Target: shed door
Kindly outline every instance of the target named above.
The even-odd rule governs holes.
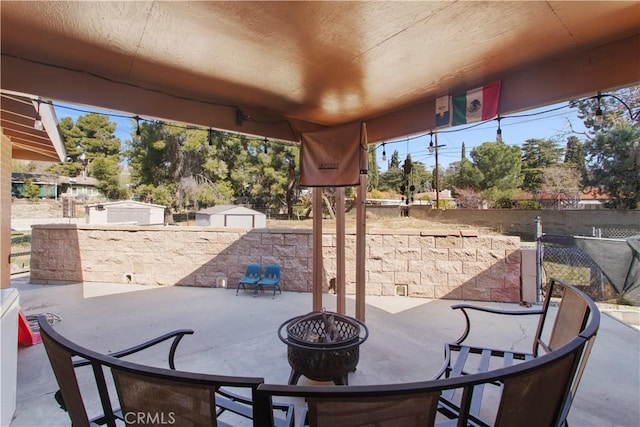
[[[124,208],[112,207],[108,209],[107,222],[110,223],[133,222],[137,222],[139,224],[149,224],[149,216],[150,214],[149,209],[142,208]]]
[[[225,226],[231,228],[254,228],[254,215],[225,215]]]

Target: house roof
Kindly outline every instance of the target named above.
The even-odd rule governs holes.
[[[435,100],[442,95],[461,93],[497,80],[503,82],[498,113],[504,115],[640,82],[640,5],[638,1],[512,1],[508,2],[428,1],[403,2],[389,1],[297,1],[291,2],[269,1],[156,1],[28,2],[3,0],[0,4],[1,87],[54,100],[99,107],[137,115],[296,142],[301,132],[365,120],[370,143],[428,131],[435,128]]]

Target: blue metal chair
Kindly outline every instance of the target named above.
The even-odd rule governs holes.
[[[281,289],[279,285],[281,277],[280,272],[280,265],[270,264],[266,266],[265,273],[263,278],[257,282],[257,286],[263,291],[265,286],[273,287],[273,298],[275,298],[276,288],[280,293],[282,293]]]
[[[237,286],[236,295],[237,295],[241,285],[244,291],[246,290],[245,285],[251,285],[256,286],[255,292],[257,293],[258,286],[257,285],[261,278],[261,268],[260,264],[255,263],[251,263],[247,265],[245,275],[239,281]]]

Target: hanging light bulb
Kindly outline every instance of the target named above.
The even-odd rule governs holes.
[[[39,130],[37,131],[42,131],[44,128],[41,118],[40,113],[40,101],[38,98],[37,103],[37,110],[34,122],[34,129]]]
[[[267,146],[268,141],[266,137],[264,139],[264,154],[267,154],[268,151]]]
[[[139,116],[135,116],[136,124],[137,122],[136,130],[136,134],[135,139],[138,144],[139,142],[140,144],[141,140],[140,119]]]
[[[429,145],[429,152],[432,153],[433,153],[434,149],[433,136],[433,132],[430,132],[430,137],[431,139]]]
[[[499,142],[503,142],[502,135],[502,131],[500,125],[501,118],[498,114],[497,120],[498,122],[498,126],[496,136],[496,141]]]
[[[603,122],[603,111],[601,107],[601,100],[602,96],[601,92],[598,92],[597,97],[597,108],[595,114],[595,123],[597,126],[601,126]]]
[[[213,132],[211,128],[209,128],[208,131],[208,135],[207,139],[208,141],[208,145],[211,146],[213,145]]]
[[[382,149],[383,147],[382,156],[382,161],[386,161],[387,159],[385,145],[385,143],[382,143]]]

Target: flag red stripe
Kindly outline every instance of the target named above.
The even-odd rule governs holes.
[[[498,107],[500,91],[501,87],[501,81],[499,80],[483,87],[483,101],[482,116],[482,120],[488,120],[496,116],[498,111]]]

